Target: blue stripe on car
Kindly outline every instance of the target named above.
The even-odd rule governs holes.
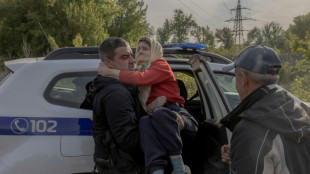
[[[0,135],[83,135],[88,136],[92,135],[91,131],[92,123],[91,119],[87,118],[60,118],[48,117],[50,118],[42,117],[5,117],[1,116],[0,119]]]

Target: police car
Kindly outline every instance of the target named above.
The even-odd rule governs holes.
[[[42,58],[27,58],[9,61],[5,62],[5,70],[0,77],[0,174],[46,174],[50,173],[65,174],[81,174],[92,173],[94,167],[93,156],[94,144],[91,133],[92,121],[92,111],[82,106],[86,92],[85,85],[97,75],[97,68],[100,61],[98,53],[98,47],[85,47],[81,48],[62,48],[54,51]],[[195,140],[188,149],[184,149],[183,156],[185,164],[189,165],[193,173],[213,172],[226,173],[228,167],[220,162],[220,146],[227,143],[231,135],[225,128],[218,124],[219,120],[235,107],[239,102],[239,97],[235,89],[235,79],[232,73],[223,73],[220,68],[231,61],[220,55],[199,51],[205,47],[201,44],[179,43],[180,44],[164,45],[164,57],[170,65],[178,81],[181,93],[185,100],[185,107],[199,120],[200,126]],[[189,59],[194,54],[200,55]]]

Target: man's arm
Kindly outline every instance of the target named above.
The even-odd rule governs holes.
[[[130,153],[136,150],[137,147],[139,147],[139,141],[138,122],[136,114],[134,109],[135,105],[134,101],[130,93],[126,87],[120,84],[115,84],[117,85],[113,85],[108,89],[111,91],[107,91],[107,95],[102,99],[102,106],[104,109],[110,130],[113,137],[118,146],[124,151]]]

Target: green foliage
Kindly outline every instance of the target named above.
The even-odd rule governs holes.
[[[309,78],[308,81],[310,84],[310,61],[308,61],[304,59],[302,60],[297,61],[295,66],[294,66],[292,70],[292,74],[290,74],[294,77],[293,78],[298,76],[305,77]],[[309,86],[310,86],[310,85],[306,85]]]
[[[19,0],[0,0],[0,55],[4,56],[7,60],[22,57],[27,53],[35,57],[46,55],[49,51],[60,47],[68,47],[76,45],[93,46],[97,46],[106,38],[110,36],[118,36],[127,39],[131,44],[136,42],[140,36],[146,34],[146,30],[148,26],[146,19],[146,9],[142,0],[125,0],[114,1],[108,0]],[[24,52],[27,50],[32,52]],[[80,42],[82,39],[82,45]]]
[[[233,61],[241,50],[244,48],[242,47],[240,47],[236,45],[234,45],[229,49],[227,49],[223,46],[220,47],[212,50],[209,50],[212,52],[223,56]]]
[[[231,29],[227,28],[229,27],[225,27],[221,29],[216,29],[215,36],[217,39],[219,43],[221,43],[222,47],[223,45],[225,49],[229,49],[233,47],[234,43],[233,33],[232,33]]]
[[[162,44],[166,44],[170,42],[176,43],[179,42],[185,42],[189,40],[189,34],[192,29],[197,25],[195,21],[192,17],[192,15],[188,15],[184,13],[181,9],[175,9],[174,11],[174,15],[173,19],[166,19],[162,27],[159,27],[156,32],[157,34],[156,39]]]
[[[0,55],[0,75],[4,70],[4,63],[5,59]]]
[[[156,33],[155,32],[155,27],[150,25],[147,27],[147,36],[153,37],[153,35],[154,37]]]
[[[310,34],[307,30],[307,32],[304,39],[300,38],[296,35],[294,34],[290,34],[290,42],[289,44],[290,48],[292,51],[294,53],[302,55],[304,58],[310,61]]]
[[[213,49],[215,46],[215,38],[213,34],[213,33],[208,26],[204,27],[198,26],[194,26],[193,30],[191,31],[191,35],[195,38],[196,42],[196,43],[200,43],[206,45],[207,49]]]
[[[309,97],[310,87],[310,61],[308,61],[304,59],[300,60],[298,60],[295,65],[291,65],[293,64],[289,62],[284,62],[280,74],[280,78],[279,85],[283,87],[288,90],[297,97],[304,101],[310,101],[310,95]]]
[[[192,97],[196,92],[198,89],[197,85],[196,84],[195,79],[194,77],[189,75],[185,73],[177,72],[174,73],[174,74],[177,80],[178,79],[179,79],[183,81],[186,87],[188,94],[188,98]]]
[[[45,38],[43,34],[40,34],[40,29],[38,23],[40,18],[38,14],[43,14],[48,6],[45,2],[48,1],[22,0],[24,1],[14,0],[2,0],[0,3],[0,20],[2,25],[0,27],[0,54],[10,59],[17,57],[23,57],[23,51],[20,47],[21,43],[23,43],[23,38],[27,40],[25,41],[30,44],[32,54],[36,55],[42,52],[43,48],[46,48],[48,44],[46,41],[42,42]]]
[[[286,89],[290,89],[292,80],[291,77],[293,67],[291,63],[287,61],[283,62],[282,63],[282,68],[280,72],[280,78],[278,84],[284,88]]]
[[[118,37],[122,37],[123,38],[129,42],[131,46],[135,46],[137,43],[138,39],[142,36],[147,34],[147,29],[149,25],[146,20],[146,15],[147,7],[144,7],[144,2],[141,0],[142,1],[136,0],[117,0],[117,4],[122,8],[121,12],[116,16],[113,17],[113,21],[111,27],[109,27],[109,32],[110,36]]]
[[[165,19],[165,21],[163,25],[163,27],[159,27],[157,30],[157,36],[156,34],[157,41],[163,45],[168,43],[172,34],[172,28],[171,24],[172,25],[168,19]]]
[[[59,47],[56,42],[54,38],[53,37],[49,35],[48,37],[48,41],[53,50],[55,50],[59,48]]]
[[[72,41],[72,42],[75,47],[82,47],[83,45],[83,39],[79,33],[78,33]]]
[[[290,88],[290,92],[294,94],[297,97],[303,101],[308,102],[310,102],[310,93],[309,79],[309,75],[307,79],[307,77],[301,77],[297,76],[293,82],[295,84]],[[307,84],[309,85],[306,85]]]
[[[263,44],[265,44],[265,45],[273,48],[277,48],[281,49],[285,48],[285,33],[283,29],[282,28],[279,23],[274,22],[270,22],[270,23],[264,25],[261,31],[262,33],[263,40]]]
[[[172,32],[173,39],[172,37],[172,42],[176,43],[179,42],[183,42],[188,41],[188,34],[192,28],[193,27],[197,25],[195,21],[192,19],[192,15],[186,15],[181,9],[177,9],[175,10],[174,11],[174,17],[172,21],[171,20]]]
[[[258,45],[263,43],[263,39],[261,31],[258,27],[255,27],[249,31],[247,35],[247,38],[246,45],[252,45],[250,44]]]
[[[112,15],[118,14],[120,12],[121,8],[116,5],[113,1],[105,0],[97,1],[99,0],[82,0],[78,1],[72,1],[64,5],[64,9],[66,16],[67,23],[66,30],[68,35],[64,38],[66,39],[65,44],[72,47],[72,41],[76,36],[79,33],[83,39],[84,44],[91,46],[96,46],[100,44],[104,38],[109,36],[108,32],[108,28],[112,23]]]
[[[290,24],[288,31],[289,32],[297,36],[301,39],[305,39],[307,31],[308,32],[310,32],[310,13],[309,13],[305,15],[301,15],[294,18],[293,23],[295,24]]]

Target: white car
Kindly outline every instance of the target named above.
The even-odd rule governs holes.
[[[0,174],[7,174],[81,174],[92,173],[94,167],[93,156],[94,144],[91,132],[92,122],[92,111],[81,107],[86,94],[85,85],[97,75],[96,71],[100,60],[97,47],[87,47],[83,48],[63,48],[52,52],[44,58],[27,58],[9,61],[5,62],[5,70],[0,77]],[[200,126],[195,140],[191,146],[183,151],[183,156],[185,164],[189,165],[193,173],[199,173],[216,171],[220,173],[228,173],[227,167],[220,162],[220,145],[228,143],[231,134],[222,126],[217,123],[222,118],[239,103],[239,97],[235,89],[235,79],[232,73],[221,73],[221,67],[231,61],[219,55],[197,51],[196,46],[188,48],[189,44],[177,45],[182,48],[164,48],[164,58],[168,61],[178,80],[182,96],[186,99],[185,106],[199,121]],[[189,60],[188,56],[198,53],[201,57]]]

